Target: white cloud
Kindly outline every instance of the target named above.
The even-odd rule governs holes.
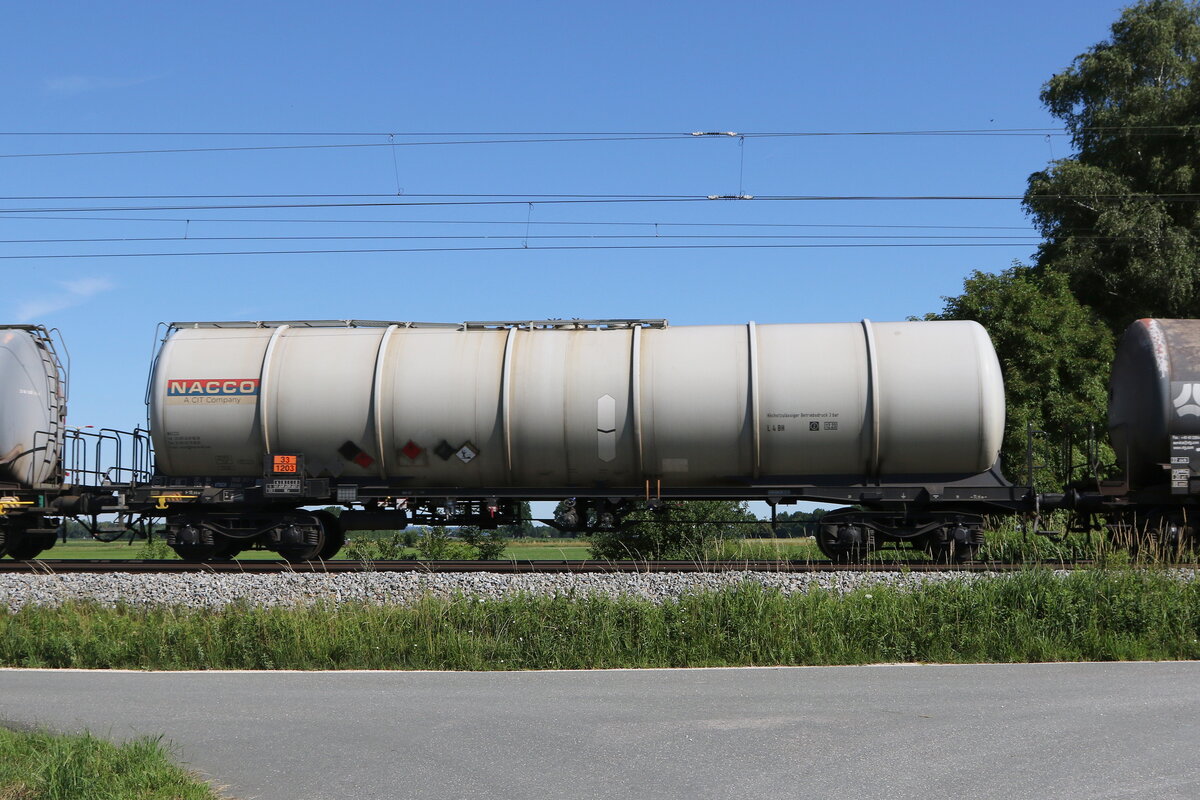
[[[55,282],[61,287],[61,291],[54,294],[27,299],[18,304],[14,316],[17,323],[37,322],[44,316],[82,304],[95,295],[114,288],[113,282],[103,275]]]
[[[148,77],[134,78],[117,78],[89,75],[67,75],[43,79],[43,85],[49,92],[64,94],[75,94],[93,91],[124,88],[141,84],[152,79]]]
[[[101,276],[80,278],[75,280],[58,282],[63,288],[71,294],[82,298],[86,298],[103,291],[111,289],[114,285],[109,278]]]

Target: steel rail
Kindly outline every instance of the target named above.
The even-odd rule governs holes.
[[[1073,569],[1092,566],[1094,562],[1039,561],[1016,563],[975,562],[962,564],[941,564],[926,562],[907,562],[844,564],[816,561],[723,561],[715,562],[669,561],[372,561],[342,560],[293,563],[282,561],[255,560],[199,563],[174,560],[64,560],[0,561],[0,573],[51,574],[86,572],[93,573],[162,573],[231,572],[248,574],[299,573],[342,573],[383,572],[528,574],[597,573],[705,573],[739,571],[805,573],[870,572],[1010,572],[1033,568]],[[1200,568],[1199,564],[1177,564],[1176,568]]]

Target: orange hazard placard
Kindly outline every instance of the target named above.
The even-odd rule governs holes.
[[[297,472],[298,461],[298,457],[293,455],[274,455],[272,458],[272,472],[279,474],[291,474]]]

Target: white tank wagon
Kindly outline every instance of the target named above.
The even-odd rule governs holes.
[[[1004,427],[1004,394],[999,366],[987,333],[974,322],[929,322],[675,326],[652,320],[443,323],[368,322],[174,323],[154,364],[148,400],[158,472],[176,482],[228,487],[226,497],[312,504],[339,500],[351,508],[342,517],[345,524],[398,528],[395,512],[378,514],[401,496],[409,514],[449,519],[468,512],[472,523],[504,517],[518,499],[579,498],[576,526],[612,525],[629,499],[716,497],[788,502],[815,499],[904,508],[966,500],[1011,499],[1010,486],[994,472]],[[875,533],[913,538],[953,532],[943,519],[911,522],[900,531],[892,518],[855,517],[830,526],[826,544],[834,551],[868,546]],[[210,519],[178,522],[184,544],[204,545],[264,528],[269,518],[213,526]],[[316,553],[316,524],[302,519],[304,548]]]
[[[65,376],[50,336],[44,327],[28,325],[0,325],[0,489],[28,489],[58,484],[58,470],[65,426],[66,400]]]
[[[404,479],[407,486],[457,489],[625,487],[641,490],[647,478],[674,488],[722,488],[778,478],[846,476],[891,481],[915,475],[959,478],[987,471],[997,459],[1003,431],[1004,398],[999,366],[985,330],[974,322],[865,323],[690,326],[555,323],[551,326],[365,324],[337,327],[308,323],[239,327],[200,325],[174,328],[159,354],[150,392],[150,419],[159,471],[169,475],[262,476],[264,457],[276,453],[302,454],[310,477]]]
[[[44,327],[29,325],[2,325],[0,329],[0,555],[8,554],[16,558],[31,558],[54,543],[55,528],[44,520],[50,504],[62,486],[61,460],[64,446],[66,402],[66,373],[60,361],[51,335]]]

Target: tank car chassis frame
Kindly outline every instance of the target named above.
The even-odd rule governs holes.
[[[187,560],[227,559],[252,546],[266,547],[295,562],[330,557],[343,545],[346,530],[400,530],[410,525],[495,527],[519,522],[521,501],[569,500],[566,518],[539,520],[556,528],[584,533],[621,527],[623,516],[634,507],[664,508],[675,500],[764,501],[773,509],[799,502],[825,502],[853,506],[825,515],[816,540],[824,554],[838,562],[861,561],[870,551],[888,543],[923,549],[941,561],[973,558],[982,540],[983,514],[1033,511],[1040,504],[1029,487],[1010,485],[995,469],[966,479],[948,480],[943,476],[914,476],[903,482],[870,482],[855,476],[834,477],[820,484],[780,479],[768,483],[729,479],[727,486],[701,489],[671,486],[668,479],[648,478],[641,487],[567,486],[538,489],[441,487],[408,488],[403,480],[295,477],[281,483],[276,476],[170,478],[154,474],[149,433],[140,427],[133,431],[68,429],[64,438],[61,484],[10,490],[0,500],[1,528],[16,533],[6,547],[14,558],[33,558],[54,544],[58,517],[82,520],[95,538],[111,540],[133,531],[147,536],[150,521],[164,519],[166,543]],[[116,515],[121,528],[105,532],[97,521],[101,515]],[[340,517],[311,507],[342,507]]]
[[[256,543],[295,561],[329,557],[343,544],[345,530],[401,530],[409,525],[494,527],[519,523],[520,502],[568,500],[566,513],[555,519],[539,520],[556,528],[584,533],[620,528],[623,516],[635,507],[664,508],[672,501],[695,500],[765,501],[772,509],[801,502],[826,502],[855,506],[826,515],[816,540],[824,553],[837,562],[855,562],[885,543],[908,544],[943,560],[971,559],[982,541],[984,514],[1029,511],[1037,505],[1029,488],[1008,484],[995,469],[967,479],[944,480],[942,476],[923,476],[904,483],[869,483],[846,478],[822,484],[779,481],[700,489],[671,486],[659,478],[647,480],[642,487],[554,487],[535,490],[506,488],[468,489],[463,487],[413,488],[397,480],[295,477],[283,482],[272,478],[152,478],[146,483],[115,486],[121,511],[134,516],[166,518],[166,542],[182,555],[199,560],[228,557]],[[341,506],[340,516],[305,508]]]

